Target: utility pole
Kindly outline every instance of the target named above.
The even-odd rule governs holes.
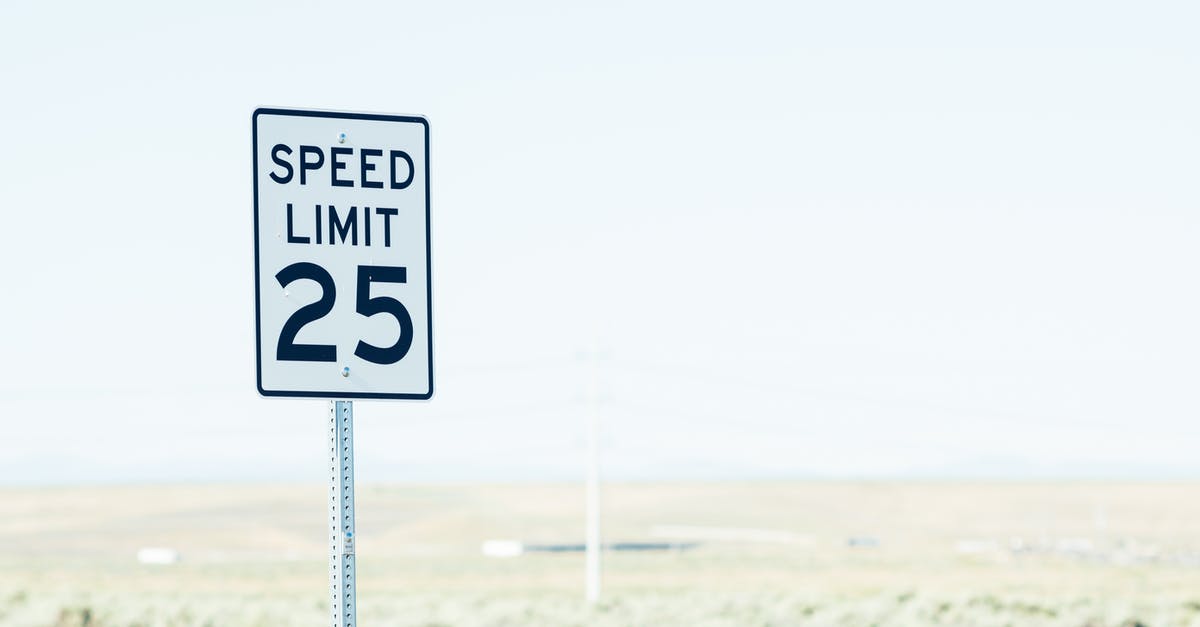
[[[598,340],[593,343],[592,350],[579,354],[588,367],[587,388],[584,399],[586,452],[585,458],[585,597],[587,604],[593,605],[599,600],[601,585],[601,557],[603,549],[600,525],[600,396],[600,364],[601,356]]]
[[[593,355],[589,401],[587,409],[586,491],[585,570],[585,591],[587,603],[592,604],[597,603],[600,593],[600,566],[602,548],[600,536],[599,419],[598,369],[597,356]]]

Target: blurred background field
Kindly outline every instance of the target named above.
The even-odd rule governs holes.
[[[602,603],[592,609],[584,605],[582,553],[529,553],[508,559],[483,556],[480,544],[492,538],[540,544],[581,542],[583,493],[577,485],[359,485],[358,494],[359,621],[363,625],[1063,625],[1075,626],[1200,625],[1200,486],[1190,483],[953,483],[752,482],[748,483],[618,483],[604,487],[605,542],[674,542],[682,547],[666,551],[605,554]],[[326,554],[322,485],[181,485],[177,486],[3,489],[0,499],[0,624],[8,626],[315,626],[325,624]],[[147,546],[178,550],[177,564],[139,564],[136,553]]]

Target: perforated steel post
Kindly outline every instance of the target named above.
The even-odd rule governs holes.
[[[331,473],[330,496],[330,551],[331,623],[333,627],[353,627],[356,621],[355,564],[354,537],[355,524],[354,505],[353,407],[352,401],[330,401],[330,467]]]

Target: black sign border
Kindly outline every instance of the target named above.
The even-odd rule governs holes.
[[[256,386],[259,394],[265,397],[318,398],[337,399],[428,400],[434,395],[432,276],[430,209],[430,134],[428,121],[425,117],[314,110],[271,108],[257,108],[252,117],[253,204],[255,317]],[[329,391],[292,391],[264,390],[262,382],[262,359],[260,285],[259,230],[258,119],[260,115],[271,115],[400,122],[421,124],[424,131],[425,167],[426,249],[428,332],[428,374],[429,388],[425,394]]]

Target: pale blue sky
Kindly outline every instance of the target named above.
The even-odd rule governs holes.
[[[431,404],[357,403],[361,480],[568,479],[581,476],[583,398],[592,375],[603,390],[605,472],[615,478],[873,476],[1200,476],[1199,330],[1200,206],[1200,52],[1197,4],[1184,2],[1072,2],[606,3],[593,7],[546,4],[108,3],[0,7],[0,118],[7,121],[0,179],[5,194],[0,409],[11,432],[0,461],[2,483],[205,480],[321,480],[324,403],[259,399],[254,388],[250,114],[263,105],[424,114],[431,122],[437,394]],[[579,358],[599,346],[598,366]]]

